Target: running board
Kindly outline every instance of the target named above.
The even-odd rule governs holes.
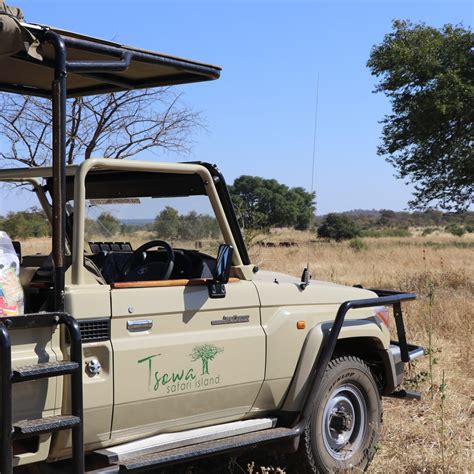
[[[234,436],[198,444],[145,455],[136,457],[117,463],[119,473],[139,470],[141,471],[154,470],[158,467],[163,467],[189,461],[246,448],[256,447],[265,443],[287,440],[295,437],[301,434],[297,429],[281,428],[271,428],[268,429]]]
[[[128,443],[96,451],[94,453],[110,464],[122,462],[132,458],[142,457],[152,453],[154,454],[209,442],[245,434],[257,432],[264,430],[270,430],[276,426],[276,418],[262,418],[228,423],[216,425],[179,432],[162,434],[141,440]]]

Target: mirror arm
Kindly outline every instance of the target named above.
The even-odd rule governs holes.
[[[225,284],[214,279],[212,279],[208,284],[209,297],[215,299],[220,298],[224,298],[226,295],[226,291]]]
[[[227,283],[229,279],[231,265],[232,259],[233,247],[226,244],[221,244],[219,247],[216,263],[213,273],[213,279],[208,284],[209,298],[224,298],[226,295],[225,283]]]

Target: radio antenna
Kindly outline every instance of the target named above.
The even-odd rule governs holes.
[[[314,192],[314,182],[316,150],[317,136],[318,114],[319,92],[319,72],[317,76],[315,105],[314,120],[313,141],[312,158],[311,181],[311,196]],[[312,276],[310,272],[310,252],[311,236],[312,228],[314,221],[314,214],[311,208],[309,223],[309,229],[307,247],[307,264],[303,271],[301,279],[300,288],[303,289],[308,286]]]

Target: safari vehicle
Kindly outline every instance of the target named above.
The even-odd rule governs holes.
[[[415,299],[415,294],[344,286],[311,280],[307,270],[301,279],[259,270],[249,259],[222,173],[207,163],[168,163],[91,159],[76,166],[65,166],[65,110],[67,97],[218,79],[220,68],[19,21],[15,11],[4,7],[0,19],[0,87],[1,91],[52,98],[53,134],[52,168],[0,169],[0,182],[18,182],[32,187],[52,226],[52,254],[21,255],[21,241],[15,245],[21,258],[21,279],[25,295],[25,315],[0,318],[0,473],[32,467],[40,472],[118,472],[153,469],[266,443],[278,443],[300,459],[301,472],[335,472],[350,468],[365,470],[373,456],[381,425],[381,396],[412,398],[418,395],[397,389],[402,382],[404,365],[423,354],[423,349],[406,343],[401,303]],[[93,210],[128,207],[128,215],[141,215],[133,206],[143,207],[154,218],[161,199],[172,198],[208,202],[221,231],[220,246],[208,252],[177,246],[160,238],[159,229],[118,238],[91,240]],[[392,307],[398,342],[391,341],[388,308]]]

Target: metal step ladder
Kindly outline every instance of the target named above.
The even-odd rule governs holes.
[[[82,348],[80,328],[78,322],[72,317],[65,313],[41,313],[24,316],[6,317],[0,317],[0,470],[0,474],[11,474],[13,470],[13,440],[68,429],[72,429],[72,458],[73,472],[77,474],[84,474],[83,412],[82,363]],[[71,375],[71,414],[12,422],[12,384],[25,382],[42,378],[64,376]],[[16,368],[12,370],[11,345],[10,331],[14,330],[31,329],[56,326],[64,325],[69,335],[70,349],[70,361],[40,363]]]

